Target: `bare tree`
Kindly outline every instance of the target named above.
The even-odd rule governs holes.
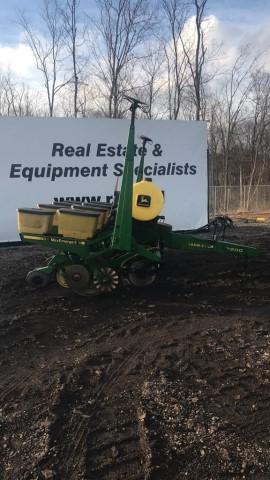
[[[91,82],[91,78],[90,78],[85,74],[81,71],[80,77],[78,94],[77,101],[77,117],[103,116],[99,110],[96,105],[97,97],[97,93]],[[74,87],[72,83],[69,83],[65,89],[63,89],[59,96],[58,102],[61,107],[61,113],[66,117],[74,117]]]
[[[65,45],[64,43],[63,26],[61,19],[60,8],[57,0],[43,0],[43,7],[40,18],[41,18],[42,31],[35,30],[23,11],[20,15],[19,21],[25,32],[26,36],[26,40],[31,49],[35,59],[38,70],[42,73],[48,102],[49,115],[53,117],[55,105],[55,98],[57,94],[68,82],[59,76],[63,66],[63,53]]]
[[[80,4],[80,0],[67,0],[62,10],[63,20],[64,34],[68,51],[70,53],[72,65],[72,77],[70,81],[73,87],[73,113],[74,117],[77,117],[79,112],[78,101],[80,78],[81,73],[86,63],[85,56],[80,53],[80,49],[85,45],[85,28],[78,19],[78,15]]]
[[[30,91],[29,87],[24,84],[19,84],[11,77],[11,73],[8,72],[0,77],[0,115],[11,116],[32,116],[36,113],[37,109],[36,103]]]
[[[240,120],[244,120],[244,107],[247,101],[251,86],[251,80],[250,76],[256,62],[256,58],[249,61],[247,51],[242,50],[236,59],[232,67],[230,74],[225,78],[223,88],[220,93],[218,98],[216,98],[212,109],[212,120],[215,124],[216,131],[219,137],[220,149],[223,161],[223,173],[224,195],[223,209],[227,212],[228,206],[228,193],[227,188],[229,184],[231,167],[230,162]]]
[[[194,48],[187,47],[187,43],[181,34],[182,45],[190,70],[194,92],[194,100],[196,112],[195,115],[196,120],[200,120],[201,118],[202,101],[203,87],[203,70],[206,59],[206,50],[203,26],[203,22],[205,18],[205,11],[207,0],[191,0],[195,8],[195,43]]]
[[[181,36],[187,19],[188,11],[189,11],[186,3],[181,0],[162,0],[161,3],[166,22],[169,28],[167,34],[162,35],[167,68],[167,88],[168,96],[169,118],[172,119],[178,119],[180,112],[180,108],[182,104],[184,91],[188,84],[189,77],[187,69],[188,65],[187,46],[186,49],[186,54],[184,54],[181,40]]]
[[[246,140],[242,149],[249,171],[247,177],[247,189],[243,204],[244,208],[248,209],[257,191],[262,179],[270,154],[270,133],[269,129],[270,125],[270,78],[269,74],[257,70],[252,76],[251,90],[249,94],[249,119],[242,128],[241,135]]]
[[[139,51],[144,40],[151,25],[151,15],[149,12],[148,0],[97,0],[97,4],[99,16],[96,26],[99,36],[93,40],[93,49],[96,60],[96,71],[98,80],[98,84],[101,89],[103,96],[107,97],[108,105],[107,113],[109,117],[117,118],[121,115],[121,104],[123,96],[130,86],[130,78],[129,71],[140,54]]]
[[[147,108],[145,112],[148,118],[151,119],[162,116],[161,108],[163,92],[166,87],[166,80],[164,77],[164,55],[163,46],[157,41],[153,41],[145,45],[145,53],[143,58],[137,66],[138,75],[137,76],[141,84],[135,88],[136,95],[147,104]]]

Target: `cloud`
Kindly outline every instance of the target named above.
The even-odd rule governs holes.
[[[0,45],[0,69],[5,72],[5,71],[9,71],[17,77],[26,81],[30,81],[35,79],[36,73],[36,67],[35,60],[29,47],[23,43],[19,42],[19,43],[12,45]]]
[[[239,49],[242,47],[248,47],[249,54],[251,58],[260,55],[261,63],[265,69],[270,72],[270,60],[269,56],[270,40],[270,21],[265,21],[261,24],[243,21],[244,22],[224,21],[213,15],[206,18],[205,27],[208,45],[214,42],[221,47],[217,60],[220,65],[229,68],[236,59],[239,54]]]

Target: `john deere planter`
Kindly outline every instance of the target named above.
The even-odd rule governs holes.
[[[133,179],[134,163],[134,139],[136,110],[143,107],[143,102],[127,96],[130,103],[131,118],[123,176],[120,192],[115,193],[114,203],[93,203],[81,204],[69,202],[46,204],[40,204],[35,208],[21,208],[17,209],[18,229],[22,240],[28,243],[41,245],[60,251],[47,264],[28,273],[27,280],[34,287],[45,287],[50,281],[55,280],[64,288],[68,288],[81,295],[94,295],[111,292],[121,285],[129,284],[139,288],[152,284],[156,279],[163,256],[164,249],[178,249],[227,253],[248,257],[258,255],[255,248],[222,241],[201,239],[194,235],[173,232],[171,226],[163,222],[160,216],[164,202],[164,197],[159,187],[147,179],[143,179],[144,155],[144,146],[152,140],[142,136],[142,154],[137,178],[135,184]]]

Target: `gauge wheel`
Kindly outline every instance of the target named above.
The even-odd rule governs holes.
[[[59,285],[64,288],[69,288],[69,285],[67,283],[64,272],[63,271],[61,268],[57,268],[56,275],[56,280]]]
[[[96,296],[102,293],[98,290],[93,282],[93,278],[85,266],[80,264],[66,265],[63,273],[65,281],[68,287],[75,293],[81,296]]]

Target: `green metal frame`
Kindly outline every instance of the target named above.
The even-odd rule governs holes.
[[[228,253],[233,254],[238,256],[253,257],[259,254],[258,250],[254,247],[232,243],[231,242],[214,240],[204,239],[190,235],[171,232],[165,239],[165,244],[167,248],[173,249],[177,249],[201,251],[212,251],[218,253]]]
[[[111,246],[116,249],[127,251],[131,250],[132,244],[132,209],[133,187],[134,152],[135,122],[136,111],[139,106],[138,102],[131,103],[131,120],[126,153],[122,183],[120,193],[116,217]]]

